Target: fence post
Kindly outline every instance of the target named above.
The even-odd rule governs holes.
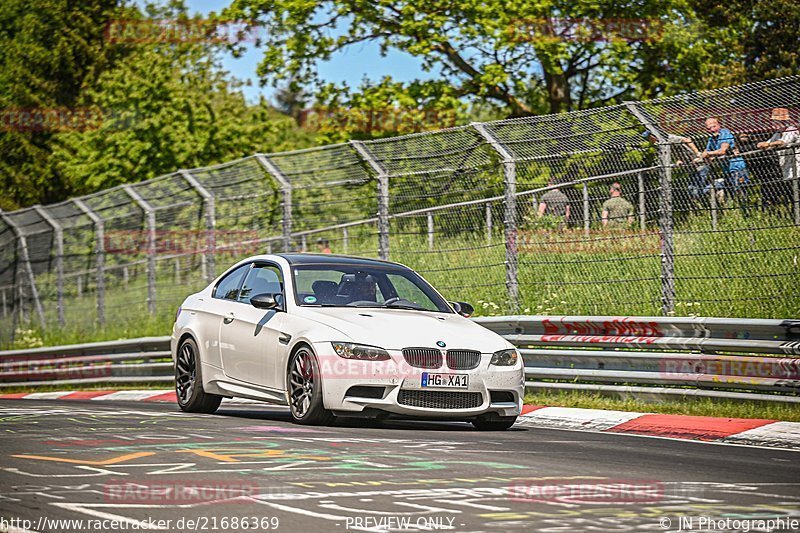
[[[718,220],[717,197],[714,179],[712,174],[709,173],[710,184],[709,195],[710,193],[709,202],[711,215],[712,227],[713,230],[717,230],[718,226]]]
[[[667,315],[674,313],[676,293],[675,287],[673,215],[672,196],[672,183],[671,144],[665,143],[658,146],[662,169],[660,174],[661,182],[661,205],[659,221],[661,236],[662,286],[662,314]]]
[[[590,206],[588,186],[585,182],[582,185],[583,207],[584,232],[587,237],[590,235],[590,227],[591,223],[590,214]]]
[[[348,253],[349,245],[349,236],[348,229],[349,228],[346,227],[342,228],[342,235],[343,253],[346,254]]]
[[[143,211],[147,220],[148,232],[148,264],[147,268],[148,288],[148,310],[151,315],[156,314],[156,218],[154,209],[139,193],[135,191],[131,185],[122,185],[125,191]]]
[[[655,125],[648,113],[639,108],[635,102],[624,102],[626,107],[645,127],[657,140],[658,154],[661,168],[660,175],[661,202],[659,217],[659,223],[661,250],[662,276],[662,314],[666,315],[674,313],[676,296],[674,273],[674,246],[672,200],[672,165],[671,146],[667,139]]]
[[[640,228],[643,233],[646,229],[646,205],[645,192],[644,171],[637,173],[638,180],[639,198],[639,208]]]
[[[492,211],[491,204],[487,203],[485,207],[486,232],[486,239],[487,245],[490,245],[492,240],[493,223],[492,216]]]
[[[385,260],[389,260],[389,235],[390,231],[389,216],[389,174],[383,165],[376,159],[362,142],[358,141],[350,141],[350,143],[358,154],[377,174],[378,188],[378,210],[379,252],[379,258]]]
[[[31,288],[31,293],[36,311],[43,329],[46,327],[45,319],[43,310],[36,285],[28,249],[27,240],[22,230],[6,215],[0,210],[0,220],[2,220],[16,233],[18,246],[19,256],[24,265],[25,270],[27,274]],[[20,309],[22,305],[22,287],[20,282],[19,286],[20,296]]]
[[[204,256],[204,260],[206,264],[205,275],[205,280],[210,283],[215,277],[215,260],[216,236],[215,232],[216,220],[215,198],[213,194],[207,189],[193,176],[189,170],[179,170],[180,174],[198,194],[203,199],[205,206],[206,232],[206,248]]]
[[[53,230],[56,256],[55,260],[56,274],[57,300],[57,315],[59,324],[61,327],[65,326],[64,305],[64,280],[63,257],[64,253],[63,242],[63,228],[40,204],[33,207],[39,215],[50,225]]]
[[[18,326],[26,321],[25,316],[24,299],[24,295],[22,283],[18,281],[16,284],[15,288],[17,303],[17,312],[13,313],[12,338],[12,343]]]
[[[800,157],[798,157],[798,146],[791,149],[791,156],[793,160],[794,179],[792,181],[792,190],[794,221],[796,225],[800,225]]]
[[[427,225],[428,247],[429,250],[433,250],[434,246],[434,219],[432,213],[428,212],[427,215]]]
[[[95,228],[96,279],[98,321],[101,325],[105,323],[105,308],[104,285],[105,255],[104,220],[92,210],[81,199],[73,199],[73,203],[92,221]],[[81,275],[77,277],[78,290],[79,296],[81,291]]]
[[[510,312],[516,314],[519,308],[518,262],[517,232],[516,179],[516,167],[514,159],[511,153],[487,128],[485,124],[479,123],[471,123],[476,132],[501,156],[504,174],[505,229],[506,263],[506,281],[508,293]]]
[[[287,252],[291,251],[291,246],[293,226],[292,201],[292,185],[289,179],[269,157],[263,154],[256,154],[256,158],[269,174],[280,184],[282,193],[283,215],[282,223],[283,241],[283,251]]]

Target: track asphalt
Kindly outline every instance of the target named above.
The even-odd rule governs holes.
[[[769,530],[800,531],[800,456],[798,451],[710,442],[656,438],[630,434],[560,430],[538,426],[533,418],[505,432],[479,432],[464,423],[395,421],[342,421],[331,427],[306,427],[290,424],[286,410],[269,406],[225,403],[215,415],[185,414],[172,403],[77,399],[71,401],[6,399],[0,405],[0,531],[130,531],[148,528],[172,531],[459,531],[720,531]]]

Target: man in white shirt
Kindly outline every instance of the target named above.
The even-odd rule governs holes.
[[[792,124],[788,108],[774,108],[771,115],[771,119],[773,123],[773,127],[776,131],[768,141],[757,143],[759,149],[766,150],[774,148],[780,148],[779,161],[784,180],[793,180],[797,178],[797,170],[800,163],[797,159],[800,158],[800,150],[796,146],[789,149],[782,149],[787,145],[795,144],[800,142],[800,132],[797,127]]]

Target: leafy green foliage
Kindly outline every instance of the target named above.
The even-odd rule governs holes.
[[[225,75],[215,64],[209,53],[196,47],[157,46],[140,49],[99,78],[98,86],[87,91],[83,99],[87,107],[96,107],[107,120],[102,120],[98,129],[60,134],[54,156],[72,192],[84,193],[127,182],[151,178],[180,169],[219,163],[260,151],[267,152],[295,147],[292,131],[297,129],[292,119],[276,112],[263,102],[249,106],[240,93],[231,91]]]
[[[103,41],[104,28],[118,8],[115,0],[89,0],[77,3],[66,0],[6,0],[0,10],[0,107],[4,115],[4,123],[0,131],[0,191],[0,209],[11,209],[17,205],[60,199],[70,191],[60,178],[51,160],[51,148],[54,142],[55,131],[14,125],[14,116],[36,109],[74,109],[83,86],[92,85],[92,81],[114,56],[105,48]]]
[[[272,108],[266,101],[247,103],[237,84],[219,65],[219,41],[199,39],[142,42],[108,39],[107,30],[114,21],[146,20],[144,12],[106,0],[75,4],[61,0],[35,0],[31,2],[11,1],[0,12],[0,47],[4,50],[0,75],[0,107],[4,110],[58,110],[73,121],[60,127],[21,127],[14,123],[0,130],[0,148],[4,154],[0,166],[0,208],[7,210],[35,203],[48,203],[128,182],[136,182],[184,168],[220,163],[257,152],[271,152],[307,146],[315,142],[315,134],[299,131],[293,120]],[[180,1],[164,7],[147,6],[146,15],[151,19],[192,21]]]
[[[519,2],[488,2],[469,0],[456,3],[438,0],[423,3],[404,1],[364,2],[360,0],[235,0],[225,14],[232,18],[257,19],[266,23],[270,31],[262,43],[266,52],[258,70],[262,80],[277,83],[290,78],[294,83],[317,85],[317,95],[325,104],[348,98],[357,106],[355,94],[375,93],[369,83],[354,92],[348,86],[327,87],[317,75],[316,66],[349,47],[369,42],[378,43],[384,53],[390,49],[408,53],[420,59],[425,70],[442,74],[440,79],[413,82],[402,88],[411,96],[422,87],[432,95],[464,97],[501,104],[509,116],[587,108],[644,95],[655,95],[724,84],[742,77],[744,48],[739,41],[742,17],[733,6],[725,11],[731,24],[714,24],[716,12],[693,0],[608,1],[604,0],[527,0]],[[400,99],[397,91],[383,95],[387,107]]]

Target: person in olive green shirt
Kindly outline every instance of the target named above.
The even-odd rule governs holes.
[[[632,204],[621,196],[621,185],[615,181],[610,188],[610,198],[603,203],[602,208],[602,223],[604,227],[613,228],[625,228],[633,223],[634,208]]]

